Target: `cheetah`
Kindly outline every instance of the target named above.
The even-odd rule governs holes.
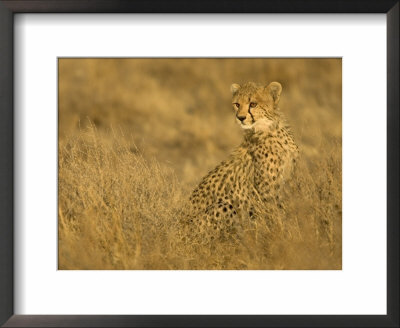
[[[188,228],[188,234],[195,240],[201,241],[214,240],[226,241],[236,237],[243,222],[252,220],[260,206],[265,208],[280,206],[280,190],[285,180],[290,178],[298,155],[298,149],[291,132],[278,106],[282,89],[281,83],[273,82],[266,86],[250,82],[241,85],[237,84],[231,84],[232,103],[236,121],[244,131],[244,139],[240,146],[231,154],[229,158],[221,163],[204,177],[190,196],[184,223]]]

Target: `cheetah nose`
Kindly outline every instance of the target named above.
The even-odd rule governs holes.
[[[237,115],[237,118],[242,122],[245,120],[246,116],[241,116]]]

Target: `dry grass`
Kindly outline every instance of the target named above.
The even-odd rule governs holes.
[[[61,59],[59,72],[59,269],[341,269],[341,60],[217,59],[186,60],[160,59],[105,59],[101,60]],[[296,178],[287,186],[286,213],[269,221],[259,220],[248,229],[239,246],[213,245],[199,249],[179,241],[179,214],[190,192],[203,175],[224,159],[241,140],[241,131],[235,124],[231,114],[229,87],[231,83],[249,81],[268,82],[273,80],[281,81],[284,89],[280,105],[293,127],[293,131],[302,151],[302,159]]]

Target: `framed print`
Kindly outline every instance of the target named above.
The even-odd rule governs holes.
[[[283,327],[314,326],[398,326],[398,111],[398,23],[399,5],[397,1],[289,2],[229,2],[225,3],[137,2],[1,1],[1,165],[1,324],[7,327],[28,326],[279,326]]]

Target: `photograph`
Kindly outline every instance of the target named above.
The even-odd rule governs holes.
[[[342,58],[76,58],[59,57],[58,64],[58,270],[342,270]]]

